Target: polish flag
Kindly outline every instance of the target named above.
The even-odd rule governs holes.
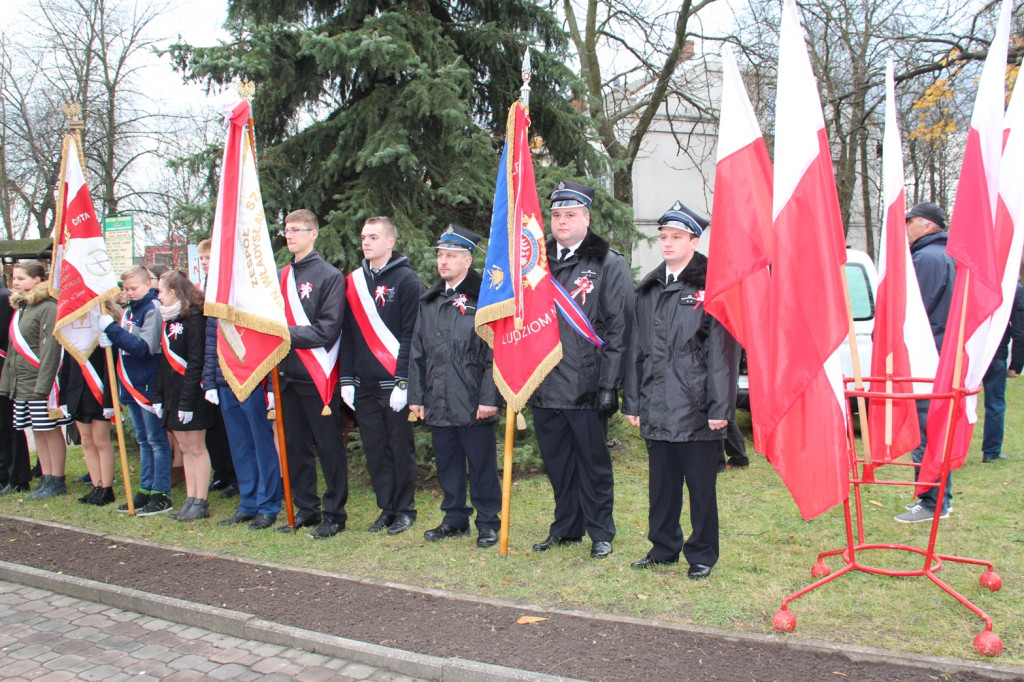
[[[100,329],[98,319],[104,312],[102,302],[119,294],[116,274],[113,269],[81,165],[77,142],[73,135],[67,135],[63,143],[63,176],[59,200],[58,233],[55,237],[49,286],[51,294],[57,299],[57,312],[53,336],[80,364],[85,364],[97,344]]]
[[[935,376],[938,356],[911,259],[906,229],[903,155],[895,108],[893,61],[888,59],[886,71],[886,102],[883,144],[883,194],[886,208],[882,232],[871,369],[871,375],[878,377],[922,377],[930,379]],[[915,402],[908,400],[887,400],[871,399],[867,407],[872,461],[888,463],[914,449],[921,441]],[[888,380],[871,384],[871,390],[895,393],[931,393],[931,384]]]
[[[982,72],[968,136],[947,243],[947,253],[957,261],[956,280],[934,387],[934,392],[949,392],[953,387],[978,388],[1005,330],[1013,294],[1011,287],[1001,328],[995,324],[994,314],[1000,310],[1004,295],[1004,281],[1010,269],[1015,279],[1020,263],[1020,253],[1011,261],[1011,248],[1014,242],[1013,215],[1002,209],[1006,216],[997,222],[997,204],[1001,193],[1015,203],[1014,193],[1020,193],[1020,171],[1012,166],[1021,159],[1004,156],[1005,77],[1011,17],[1011,0],[1004,0],[997,28]],[[926,449],[918,480],[935,481],[939,477],[945,445],[951,404],[949,400],[932,400],[929,412]],[[950,469],[960,468],[966,458],[977,417],[975,395],[966,397],[964,410],[953,430]],[[1005,185],[1000,176],[1003,167],[1012,175]],[[962,367],[956,365],[962,347]],[[918,487],[917,493],[924,492],[928,487]]]
[[[211,260],[205,295],[204,313],[218,319],[217,349],[220,369],[237,399],[243,402],[290,350],[290,336],[285,315],[285,304],[276,270],[273,249],[267,226],[252,147],[249,140],[250,104],[242,100],[227,110],[228,128],[212,238]]]
[[[776,112],[776,151],[773,204],[772,286],[769,304],[770,323],[768,336],[772,400],[767,409],[768,457],[786,484],[805,519],[813,518],[847,499],[849,490],[845,396],[838,350],[850,328],[841,273],[846,259],[844,235],[823,114],[802,31],[799,12],[793,0],[786,0],[782,14]]]
[[[768,347],[762,340],[769,330],[768,305],[770,290],[769,269],[772,226],[772,168],[767,149],[730,46],[725,46],[722,52],[723,78],[714,199],[711,226],[713,237],[710,243],[705,298],[706,312],[716,317],[746,350],[750,400],[755,449],[765,453],[764,411],[768,400]]]

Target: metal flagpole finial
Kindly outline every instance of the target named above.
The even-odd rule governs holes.
[[[248,102],[251,102],[254,96],[255,90],[255,84],[252,80],[244,79],[238,83],[238,92],[241,97]]]
[[[530,54],[530,49],[528,46],[525,51],[522,67],[521,76],[522,74],[523,84],[521,88],[521,101],[524,108],[529,110],[530,90],[529,83],[531,75]]]
[[[76,102],[68,102],[61,105],[67,121],[68,128],[72,130],[79,130],[84,129],[84,122],[82,118],[82,108],[80,103]]]

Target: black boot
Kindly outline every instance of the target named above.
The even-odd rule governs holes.
[[[91,504],[93,499],[98,494],[101,489],[97,486],[93,486],[88,492],[77,500],[80,504]]]
[[[105,506],[114,502],[115,498],[112,487],[96,487],[96,492],[92,499],[88,502],[91,504],[100,507]]]

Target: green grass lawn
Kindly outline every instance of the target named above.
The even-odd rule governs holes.
[[[221,528],[215,524],[235,511],[231,501],[212,496],[210,521],[182,525],[164,516],[138,518],[76,504],[85,487],[72,484],[72,495],[39,503],[20,496],[0,497],[0,513],[59,522],[131,538],[279,563],[535,604],[635,616],[749,632],[772,633],[771,618],[785,596],[809,584],[816,554],[845,544],[842,506],[805,523],[774,469],[756,454],[750,469],[725,472],[719,479],[722,557],[709,580],[688,581],[685,564],[646,571],[632,570],[629,564],[647,552],[647,460],[640,435],[623,423],[616,428],[626,436],[615,450],[617,536],[614,556],[600,562],[589,558],[589,543],[535,555],[530,546],[545,537],[553,508],[550,486],[543,475],[523,476],[513,484],[510,556],[501,561],[496,549],[478,550],[473,536],[437,543],[423,541],[422,532],[439,524],[441,494],[434,477],[421,484],[417,494],[418,520],[412,531],[396,536],[364,532],[378,514],[360,448],[352,447],[348,530],[330,541],[314,542],[303,534],[255,533],[244,527]],[[1024,665],[1024,600],[1020,586],[1024,580],[1024,378],[1009,381],[1005,452],[1013,459],[982,465],[980,451],[980,422],[968,461],[954,478],[954,514],[939,528],[938,552],[991,560],[1004,581],[1003,590],[993,593],[978,584],[981,569],[948,562],[938,575],[991,616],[1006,648],[998,662]],[[924,578],[894,578],[853,572],[790,604],[799,621],[795,635],[937,655],[977,659],[972,643],[983,622]],[[911,497],[910,487],[874,486],[862,489],[867,541],[926,546],[930,524],[899,525],[891,520]],[[923,560],[908,553],[876,552],[860,554],[863,562],[891,568],[919,568]],[[68,458],[68,480],[85,472],[79,452],[71,448]],[[890,467],[883,475],[906,478],[910,468]],[[176,505],[186,496],[182,486],[173,492]],[[749,426],[749,413],[739,412],[740,423]],[[842,564],[835,557],[829,563],[834,571]]]

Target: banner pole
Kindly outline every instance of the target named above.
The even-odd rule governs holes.
[[[502,560],[507,560],[510,522],[511,492],[515,418],[516,414],[511,407],[507,407],[506,416],[503,468],[502,499],[499,554]]]
[[[276,366],[271,373],[272,381],[272,390],[274,395],[276,430],[278,441],[279,458],[283,484],[283,503],[287,512],[288,526],[294,529],[295,522],[294,517],[294,507],[292,499],[285,435],[285,429],[282,416],[282,404],[278,371]]]
[[[128,510],[129,515],[136,515],[131,490],[131,484],[124,438],[123,423],[117,385],[112,348],[105,348],[108,374],[108,380],[111,390],[114,413],[114,419],[119,450],[122,474]]]

